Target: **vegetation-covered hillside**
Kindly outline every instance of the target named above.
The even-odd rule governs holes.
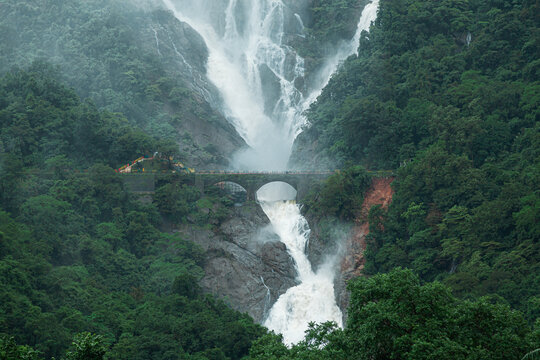
[[[366,254],[366,274],[386,272],[397,266],[412,268],[424,281],[441,280],[463,299],[489,295],[524,312],[531,325],[540,315],[540,138],[539,130],[540,104],[540,52],[539,5],[537,1],[445,1],[381,0],[378,19],[361,41],[360,55],[346,61],[308,114],[312,125],[300,136],[296,161],[307,160],[302,155],[311,154],[319,163],[326,161],[333,168],[351,162],[373,169],[397,169],[394,200],[387,213],[376,207],[371,214],[372,231]]]
[[[127,161],[133,154],[171,146],[168,142],[159,141],[131,128],[123,116],[96,110],[94,106],[83,102],[54,78],[49,66],[38,62],[31,69],[6,74],[0,81],[0,359],[48,359],[64,355],[73,338],[77,344],[65,359],[100,359],[106,351],[108,359],[238,359],[247,354],[251,341],[263,333],[263,329],[247,316],[233,311],[222,302],[201,293],[197,284],[203,274],[204,252],[193,242],[159,231],[163,216],[172,216],[179,223],[188,213],[206,225],[209,214],[198,214],[199,191],[185,188],[161,199],[160,194],[166,195],[171,185],[160,186],[155,204],[143,204],[125,190],[122,178],[109,166]],[[227,203],[215,196],[203,200],[226,211]],[[101,356],[80,355],[85,348]]]
[[[495,360],[520,359],[540,341],[540,327],[531,332],[520,312],[510,309],[507,305],[493,304],[487,299],[472,301],[459,300],[452,296],[448,288],[439,283],[422,284],[416,275],[410,270],[396,269],[387,274],[380,274],[370,278],[360,277],[350,283],[351,299],[348,322],[344,330],[338,329],[330,323],[313,326],[307,331],[305,340],[288,349],[282,344],[280,335],[268,334],[257,340],[250,351],[250,359],[259,360],[273,359],[278,360],[295,359],[316,360],[387,360],[391,359],[422,360],[432,359],[449,360],[491,359]]]
[[[131,126],[139,128],[152,136],[176,141],[182,150],[182,158],[193,166],[224,166],[232,152],[244,145],[232,126],[212,108],[202,94],[208,92],[209,85],[203,82],[207,53],[207,49],[201,37],[190,28],[182,24],[170,13],[148,1],[75,0],[67,2],[48,0],[31,1],[23,0],[6,0],[0,8],[0,75],[16,67],[25,68],[36,60],[44,60],[58,67],[59,73],[68,85],[73,88],[82,99],[89,99],[100,109],[122,113],[128,119]],[[208,144],[213,137],[214,143]]]
[[[164,223],[189,221],[196,227],[210,229],[229,215],[231,203],[216,192],[201,198],[200,192],[168,175],[159,182],[152,202],[144,201],[127,192],[122,177],[112,169],[137,157],[158,151],[207,164],[223,163],[226,151],[242,145],[176,67],[174,40],[162,45],[168,31],[185,40],[185,54],[203,68],[206,55],[196,35],[180,25],[168,12],[133,7],[132,3],[108,0],[8,0],[0,3],[0,359],[193,359],[382,359],[517,359],[540,346],[540,153],[539,4],[537,0],[381,0],[379,18],[361,41],[360,56],[348,59],[308,114],[312,125],[299,139],[297,157],[345,169],[314,190],[305,208],[328,227],[357,217],[370,179],[364,168],[396,170],[394,203],[386,210],[376,207],[370,211],[371,232],[366,253],[365,276],[350,282],[351,298],[346,329],[336,329],[334,324],[312,325],[305,340],[290,348],[247,316],[231,310],[225,303],[202,293],[198,284],[203,275],[204,251],[189,239],[163,232]],[[323,50],[312,50],[318,40],[335,40],[334,33],[351,33],[350,22],[364,1],[342,0],[312,0],[314,16],[305,53],[315,59]],[[194,138],[198,134],[216,130],[211,136]]]

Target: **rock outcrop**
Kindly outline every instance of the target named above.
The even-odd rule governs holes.
[[[309,259],[315,271],[328,261],[332,261],[335,265],[336,278],[334,284],[337,304],[342,311],[346,321],[346,312],[349,301],[349,294],[346,288],[347,281],[355,277],[362,276],[365,260],[363,255],[366,248],[366,237],[369,233],[368,213],[372,206],[380,205],[385,209],[392,201],[393,191],[391,184],[394,178],[373,178],[370,188],[366,191],[360,213],[352,224],[344,223],[335,218],[325,218],[321,219],[313,216],[309,211],[305,214],[311,229],[311,233],[307,251]]]
[[[369,233],[368,213],[372,206],[380,204],[383,208],[387,208],[391,201],[393,196],[393,191],[391,184],[394,178],[373,178],[371,187],[368,190],[365,195],[360,216],[356,220],[352,228],[345,247],[344,255],[341,262],[340,276],[337,277],[335,287],[337,302],[343,312],[345,320],[346,318],[346,311],[349,301],[349,293],[346,288],[347,281],[358,276],[362,276],[365,260],[363,255],[366,248],[366,237]]]
[[[205,230],[188,226],[180,229],[184,235],[201,246],[206,250],[206,257],[204,267],[205,275],[201,282],[204,291],[214,294],[222,298],[235,309],[242,312],[246,312],[258,322],[263,322],[269,310],[278,297],[291,287],[297,284],[295,267],[294,262],[288,253],[284,244],[280,242],[278,237],[273,231],[268,219],[258,204],[248,204],[241,207],[235,208],[234,214],[226,221],[220,225],[217,231]]]

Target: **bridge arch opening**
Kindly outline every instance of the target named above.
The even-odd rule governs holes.
[[[220,181],[222,182],[215,183],[214,186],[216,188],[224,194],[230,197],[235,203],[240,204],[246,202],[247,198],[247,190],[242,186],[234,182],[228,181]]]
[[[289,184],[285,182],[279,181],[275,181],[266,184],[259,188],[256,193],[256,199],[259,201],[270,201],[291,200],[295,200],[297,195],[297,191],[294,187]]]

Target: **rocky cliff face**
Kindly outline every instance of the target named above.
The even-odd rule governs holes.
[[[366,248],[366,237],[369,233],[368,213],[372,206],[377,205],[381,205],[384,209],[390,204],[394,192],[391,186],[394,178],[373,178],[372,184],[365,196],[360,216],[356,219],[346,243],[343,257],[340,266],[340,274],[336,279],[335,288],[338,305],[342,310],[346,321],[346,312],[349,302],[349,293],[346,288],[347,281],[351,279],[362,275],[365,262],[363,254]]]
[[[205,230],[188,226],[183,227],[180,231],[183,235],[200,245],[207,251],[204,267],[205,275],[201,283],[204,290],[223,298],[235,309],[242,312],[246,312],[258,322],[262,322],[273,304],[288,288],[297,284],[294,262],[287,252],[284,244],[280,242],[278,237],[273,231],[268,219],[258,204],[248,204],[241,207],[237,207],[230,218],[219,226],[217,231]]]
[[[296,138],[294,143],[291,157],[289,161],[290,167],[299,169],[308,168],[323,171],[327,171],[335,169],[336,167],[336,161],[332,159],[327,153],[321,150],[319,138],[320,134],[315,131],[311,128],[308,128]],[[339,166],[342,164],[337,164]]]
[[[346,288],[347,281],[357,276],[361,276],[365,261],[363,254],[366,248],[366,237],[369,233],[368,213],[372,206],[377,205],[387,207],[392,200],[393,192],[391,185],[393,178],[373,178],[372,183],[365,195],[360,214],[352,224],[341,223],[335,219],[318,219],[311,217],[308,212],[306,216],[312,230],[308,247],[308,256],[315,270],[328,260],[334,261],[336,268],[335,291],[337,303],[343,312],[345,318],[349,300],[349,294]]]
[[[208,80],[206,74],[206,65],[208,57],[208,50],[204,41],[200,35],[188,25],[179,21],[169,12],[163,9],[153,10],[144,27],[140,29],[140,36],[147,51],[158,56],[165,70],[173,76],[180,78],[185,87],[177,92],[170,101],[164,104],[164,111],[178,118],[174,125],[183,159],[190,167],[209,169],[224,168],[228,166],[233,153],[246,146],[245,142],[230,123],[225,118],[222,113],[222,100],[217,89]]]
[[[0,73],[6,72],[15,66],[25,68],[36,59],[44,60],[61,68],[61,80],[73,88],[82,99],[90,99],[97,107],[109,111],[123,113],[132,125],[158,138],[174,138],[178,143],[185,163],[191,167],[206,168],[223,168],[227,166],[233,153],[245,146],[245,142],[223,115],[220,94],[206,78],[208,50],[201,36],[189,26],[179,21],[169,12],[164,9],[161,0],[110,1],[106,0],[77,0],[37,5],[31,8],[15,0],[3,1],[0,11],[2,18],[2,34],[10,34],[9,44],[0,47]],[[142,154],[133,154],[134,158]]]

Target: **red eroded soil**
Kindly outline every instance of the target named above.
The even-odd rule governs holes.
[[[341,265],[342,274],[345,279],[349,279],[361,275],[364,266],[365,260],[363,255],[366,247],[366,236],[369,232],[369,223],[367,219],[370,208],[375,205],[381,205],[385,208],[390,204],[393,194],[393,190],[391,186],[394,178],[373,178],[371,187],[368,190],[363,201],[361,214],[356,220],[347,244],[347,250]]]

